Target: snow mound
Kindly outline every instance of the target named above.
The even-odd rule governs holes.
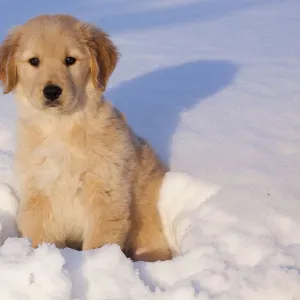
[[[10,237],[14,237],[18,236],[16,224],[16,215],[18,207],[18,201],[10,187],[5,184],[0,184],[0,245],[2,245],[7,238]]]
[[[99,249],[85,252],[79,252],[68,248],[60,250],[49,244],[43,244],[39,249],[32,249],[28,240],[19,238],[11,238],[13,230],[1,230],[1,239],[6,241],[0,249],[0,290],[1,300],[22,299],[69,300],[134,299],[197,299],[201,300],[218,299],[262,299],[283,300],[300,298],[300,245],[297,234],[286,239],[283,231],[295,233],[299,232],[299,227],[290,220],[275,211],[261,219],[259,217],[252,220],[240,218],[241,212],[237,213],[230,212],[221,206],[218,198],[222,192],[221,187],[195,178],[183,173],[169,172],[165,177],[161,191],[159,206],[165,230],[174,252],[177,256],[170,261],[151,263],[142,262],[134,263],[125,257],[117,245],[107,245]],[[1,185],[0,194],[1,228],[15,228],[14,218],[17,208],[17,203],[10,189]]]
[[[184,252],[190,248],[184,241],[187,236],[188,231],[194,226],[195,221],[205,213],[205,209],[198,214],[197,208],[202,207],[207,200],[212,196],[217,193],[220,187],[209,183],[198,180],[184,173],[174,172],[168,172],[164,179],[160,194],[160,199],[158,207],[164,227],[164,231],[169,243],[170,244],[174,255]]]

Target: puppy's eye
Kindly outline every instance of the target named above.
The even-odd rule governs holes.
[[[66,57],[65,62],[66,65],[69,66],[75,64],[76,60],[74,57]]]
[[[29,61],[29,62],[32,66],[37,67],[39,65],[40,61],[37,57],[32,57],[34,58],[30,58]]]

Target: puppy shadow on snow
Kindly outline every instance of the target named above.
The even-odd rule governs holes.
[[[177,66],[163,68],[122,83],[117,87],[107,91],[105,96],[109,100],[113,102],[125,115],[128,122],[138,134],[148,139],[162,159],[167,163],[170,156],[172,138],[180,121],[181,114],[188,110],[191,110],[196,105],[214,95],[233,82],[238,70],[238,66],[232,62],[220,60],[200,60],[182,64]]]

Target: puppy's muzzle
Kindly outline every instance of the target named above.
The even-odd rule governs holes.
[[[59,105],[59,98],[62,93],[62,89],[59,86],[55,85],[48,85],[43,89],[43,93],[46,99],[45,104],[47,106],[51,107]]]

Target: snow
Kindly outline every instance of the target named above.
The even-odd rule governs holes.
[[[15,221],[18,203],[14,193],[13,163],[16,113],[13,95],[0,96],[0,244],[0,300],[77,300],[108,299],[241,300],[300,300],[300,191],[299,187],[300,169],[300,100],[300,59],[300,3],[296,0],[281,1],[277,0],[175,0],[164,0],[60,1],[54,0],[50,2],[36,1],[27,2],[1,1],[0,35],[3,39],[8,28],[36,14],[59,12],[70,13],[97,24],[109,32],[122,53],[121,61],[111,79],[106,96],[123,111],[135,130],[149,140],[164,160],[169,162],[172,170],[165,177],[160,196],[159,207],[166,234],[176,257],[170,261],[151,263],[133,263],[123,255],[118,246],[110,245],[89,252],[79,252],[69,249],[60,250],[46,243],[34,251],[28,240],[18,238]],[[19,8],[12,11],[14,4]]]

